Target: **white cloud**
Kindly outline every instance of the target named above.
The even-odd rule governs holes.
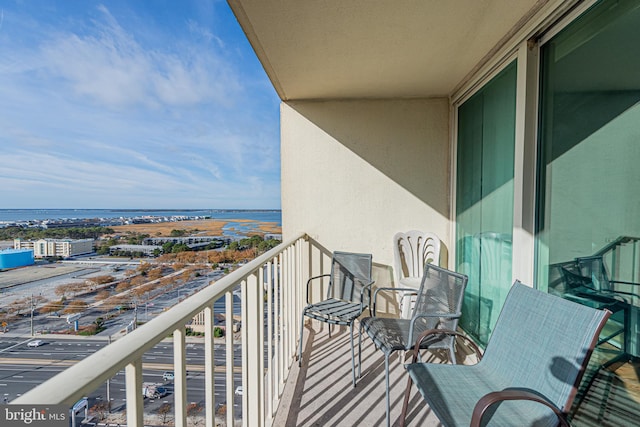
[[[40,48],[44,61],[52,75],[63,79],[77,94],[88,97],[103,105],[110,107],[119,107],[131,105],[143,105],[149,107],[194,105],[213,102],[224,103],[233,98],[233,92],[240,90],[240,84],[236,79],[233,67],[206,45],[195,47],[179,43],[172,49],[146,49],[136,40],[135,36],[124,29],[105,7],[100,7],[104,21],[95,21],[95,32],[83,35],[65,32],[58,32]]]
[[[254,58],[247,64],[243,58],[252,55],[248,50],[238,54],[239,45],[198,20],[201,15],[178,22],[184,28],[181,33],[168,33],[161,27],[149,26],[147,14],[133,17],[99,6],[92,22],[77,16],[66,20],[53,15],[48,23],[13,11],[11,25],[6,15],[0,38],[0,143],[3,165],[0,169],[0,199],[5,207],[212,207],[274,208],[279,206],[278,101],[263,72]],[[21,24],[24,34],[16,30]]]

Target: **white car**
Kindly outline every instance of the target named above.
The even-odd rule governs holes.
[[[235,391],[235,395],[242,396],[243,394],[243,386],[239,386],[237,387],[236,387]]]
[[[30,341],[27,345],[29,347],[38,347],[45,344],[43,340],[32,340],[34,341]]]

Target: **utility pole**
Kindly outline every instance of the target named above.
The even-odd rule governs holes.
[[[134,317],[133,322],[132,329],[136,329],[137,327],[137,319],[138,307],[137,302],[135,302],[134,309]]]
[[[34,297],[32,292],[31,297],[31,307],[30,326],[31,335],[33,338],[34,334]]]

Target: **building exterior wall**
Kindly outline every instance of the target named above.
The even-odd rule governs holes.
[[[405,100],[367,100],[283,103],[281,107],[281,133],[283,238],[287,239],[303,231],[332,250],[373,253],[374,263],[390,267],[393,263],[392,237],[396,232],[416,229],[436,233],[444,243],[442,265],[449,265],[446,253],[451,244],[450,190],[449,103],[447,98]],[[383,286],[392,280],[391,274],[376,278],[377,286]]]
[[[25,241],[21,239],[14,239],[14,249],[32,249],[34,254],[35,258],[54,257],[60,257],[67,258],[76,255],[86,254],[93,252],[94,239],[85,239],[75,240],[65,239],[61,240],[57,239],[42,239],[35,241]]]
[[[0,270],[15,268],[26,266],[34,264],[34,257],[33,250],[29,249],[8,249],[10,250],[0,251]]]

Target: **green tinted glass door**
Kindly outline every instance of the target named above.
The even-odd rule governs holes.
[[[636,357],[640,355],[639,335],[640,328],[640,121],[640,0],[628,1],[605,1],[598,4],[542,46],[541,57],[541,119],[538,163],[537,270],[537,282],[542,289],[584,304],[609,309],[614,312],[605,332],[611,335],[620,331],[609,343]]]
[[[513,213],[514,142],[515,134],[516,81],[517,71],[515,61],[458,108],[457,182],[456,191],[456,270],[470,276],[465,296],[461,326],[482,343],[486,342],[511,284],[511,273]]]

